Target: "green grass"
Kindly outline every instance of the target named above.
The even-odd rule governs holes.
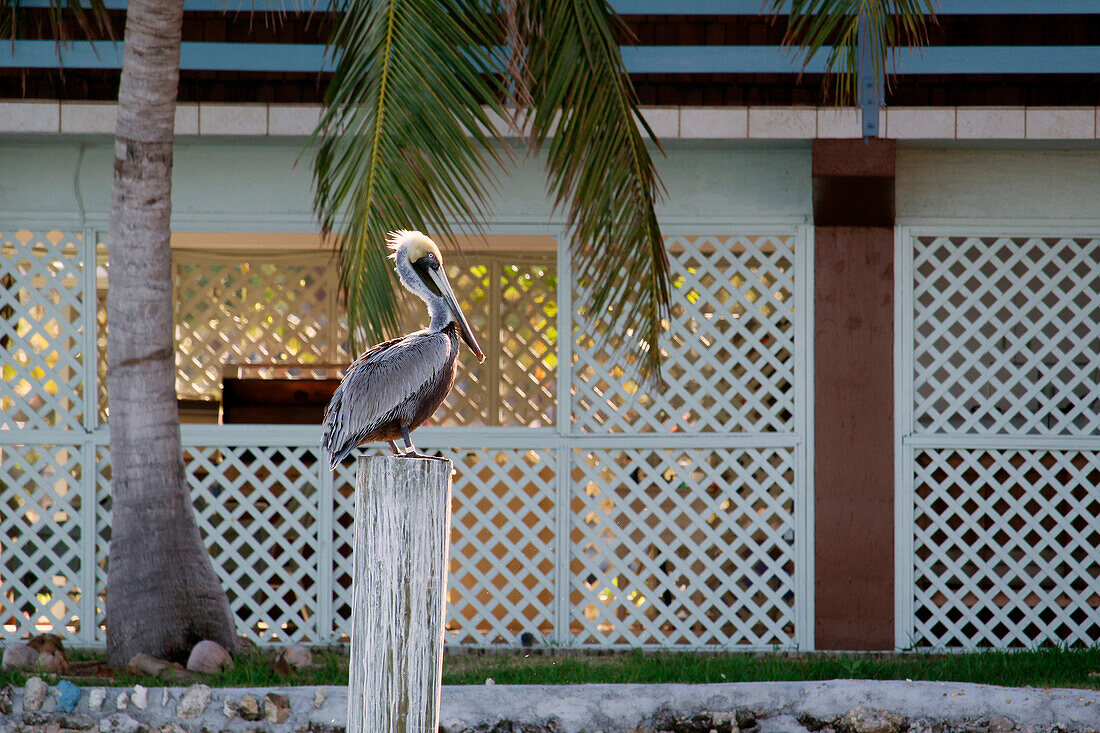
[[[988,652],[952,655],[912,654],[899,655],[773,654],[710,654],[633,652],[616,656],[501,657],[485,656],[444,660],[444,684],[480,684],[488,677],[501,684],[560,684],[585,682],[644,683],[676,682],[697,683],[761,681],[804,681],[838,679],[900,679],[958,681],[1015,686],[1100,688],[1100,677],[1089,675],[1100,670],[1100,647],[1070,651],[1058,649],[1020,652]]]
[[[444,661],[444,684],[483,684],[488,677],[501,684],[649,683],[702,683],[756,681],[809,681],[835,679],[898,679],[955,681],[1014,686],[1100,688],[1100,646],[1089,649],[1047,649],[1027,651],[956,654],[793,654],[681,653],[636,651],[616,654],[587,654],[557,648],[548,653],[499,652],[446,654]],[[291,685],[347,685],[347,649],[338,648],[314,651],[315,668],[281,677],[272,666],[273,653],[260,650],[238,657],[233,669],[201,680],[207,684],[223,687],[269,687]],[[115,672],[108,677],[83,677],[73,680],[82,685],[131,685],[162,686],[165,681]],[[0,671],[0,683],[23,684],[27,676],[17,673]],[[88,651],[69,655],[74,661],[95,659]]]

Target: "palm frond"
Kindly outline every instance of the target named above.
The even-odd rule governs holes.
[[[8,0],[0,10],[0,35],[14,41],[29,34],[37,36],[47,35],[59,45],[67,43],[71,40],[71,28],[74,24],[83,36],[90,40],[102,38],[114,39],[113,29],[103,0],[53,0],[44,6],[26,7],[18,0]]]
[[[321,123],[313,138],[319,149],[314,162],[315,208],[325,231],[335,233],[341,252],[341,280],[345,293],[354,347],[382,340],[397,331],[397,281],[386,260],[385,233],[393,229],[418,229],[452,237],[451,221],[474,232],[487,213],[492,185],[491,169],[504,163],[500,136],[491,123],[490,112],[503,115],[505,96],[499,71],[508,64],[499,44],[499,9],[483,0],[350,0],[339,5],[342,12],[329,40],[331,52],[340,54],[327,94]]]
[[[920,47],[927,39],[927,23],[935,18],[935,0],[791,0],[785,43],[799,47],[804,66],[826,48],[826,79],[832,83],[834,97],[838,104],[853,104],[858,98],[858,31],[861,18],[867,24],[866,37],[871,57],[873,77],[887,85],[891,70],[887,68],[889,48],[899,46]],[[781,0],[767,0],[773,12],[779,13],[785,3]]]
[[[546,150],[556,207],[568,205],[573,249],[579,280],[589,295],[584,310],[608,324],[604,342],[616,346],[612,333],[633,329],[633,335],[618,338],[617,345],[635,354],[643,378],[660,381],[659,338],[668,315],[670,291],[669,262],[653,205],[664,192],[641,130],[656,143],[655,137],[639,113],[636,97],[622,62],[616,32],[623,33],[618,19],[604,0],[539,0],[521,4],[528,17],[518,26],[529,34],[527,42],[533,112],[531,123],[532,144]]]

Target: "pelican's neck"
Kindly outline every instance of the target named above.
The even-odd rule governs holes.
[[[427,297],[421,296],[425,301],[430,315],[430,322],[428,330],[432,332],[441,332],[455,320],[453,314],[443,299],[429,294]]]

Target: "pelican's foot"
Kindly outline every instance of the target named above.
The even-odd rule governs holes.
[[[398,457],[418,459],[441,460],[446,460],[444,457],[424,454],[418,452],[414,450],[402,454]]]

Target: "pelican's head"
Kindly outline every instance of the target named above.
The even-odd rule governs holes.
[[[441,326],[452,322],[458,325],[462,338],[481,362],[485,357],[456,299],[445,272],[442,256],[437,246],[430,238],[418,231],[397,230],[388,234],[387,241],[396,270],[404,287],[425,301],[431,314],[433,326]]]

